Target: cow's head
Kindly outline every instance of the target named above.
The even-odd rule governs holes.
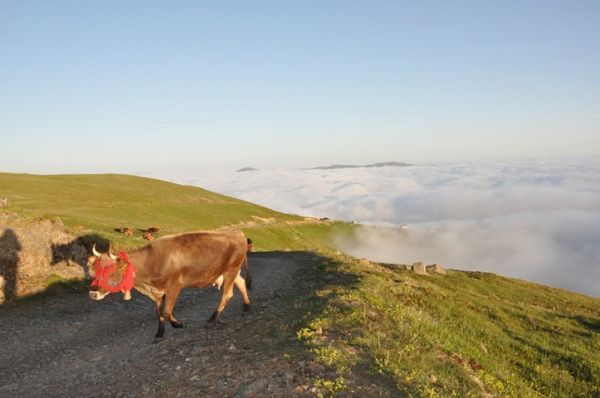
[[[92,250],[93,255],[88,258],[88,262],[93,265],[94,271],[94,278],[92,282],[89,294],[90,298],[94,300],[101,300],[111,293],[120,292],[124,293],[124,300],[131,300],[131,291],[135,269],[123,252],[118,255],[111,254],[110,247],[107,253],[99,253],[96,249],[94,244]]]

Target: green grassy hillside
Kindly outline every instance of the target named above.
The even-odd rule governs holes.
[[[320,251],[297,278],[297,285],[282,298],[281,308],[273,308],[274,317],[271,325],[264,325],[266,331],[280,337],[286,357],[292,360],[308,356],[321,363],[327,372],[313,381],[317,392],[324,395],[357,392],[357,383],[373,382],[371,390],[389,396],[465,397],[471,396],[552,397],[600,397],[600,299],[486,273],[451,271],[446,275],[416,275],[400,267],[364,262],[336,253],[330,242],[333,234],[351,234],[353,226],[345,223],[322,223],[309,221],[200,189],[145,178],[117,175],[40,176],[17,174],[0,174],[0,197],[8,197],[12,204],[9,211],[25,219],[60,217],[68,229],[77,234],[98,234],[123,247],[135,247],[146,243],[140,236],[126,237],[113,229],[126,226],[142,229],[152,226],[161,227],[161,234],[239,225],[253,238],[257,250],[287,250]]]
[[[193,230],[210,229],[229,226],[239,226],[246,230],[256,231],[258,249],[272,249],[280,247],[298,248],[298,242],[321,242],[323,234],[330,227],[321,224],[307,225],[298,224],[293,229],[288,223],[302,221],[301,217],[284,214],[250,203],[214,193],[195,187],[175,184],[153,179],[124,175],[40,175],[0,173],[0,197],[7,197],[11,202],[10,210],[25,219],[46,218],[61,218],[67,230],[77,234],[96,233],[114,242],[116,246],[135,247],[145,243],[139,231],[131,237],[127,237],[115,230],[126,226],[141,230],[153,226],[159,227],[161,235]]]
[[[409,396],[445,397],[494,396],[527,397],[600,397],[600,300],[576,293],[482,272],[449,271],[447,275],[418,275],[401,267],[357,261],[346,256],[335,256],[330,262],[314,266],[318,276],[306,283],[318,286],[313,296],[295,299],[294,306],[311,308],[318,305],[320,311],[306,314],[297,335],[323,364],[336,370],[338,377],[327,381],[330,389],[340,388],[358,372],[378,373],[397,390]]]

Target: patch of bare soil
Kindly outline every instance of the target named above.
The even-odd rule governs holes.
[[[205,323],[218,303],[220,292],[212,289],[188,289],[183,291],[175,308],[175,315],[187,326],[181,330],[167,327],[165,339],[153,345],[156,322],[152,301],[137,293],[130,302],[122,301],[121,295],[112,295],[97,303],[80,294],[32,300],[0,308],[0,396],[41,397],[91,396],[96,397],[196,397],[200,396],[241,397],[274,397],[315,396],[309,380],[323,370],[309,361],[294,362],[285,351],[296,344],[293,331],[277,322],[286,312],[282,297],[295,289],[295,282],[305,264],[312,261],[313,254],[300,252],[284,253],[254,253],[250,258],[254,287],[251,293],[253,310],[243,315],[241,300],[238,293],[223,313],[222,323],[215,326]]]

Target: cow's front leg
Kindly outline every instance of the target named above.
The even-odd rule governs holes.
[[[178,321],[173,315],[173,309],[175,305],[176,301],[181,290],[181,287],[175,286],[167,291],[165,303],[163,313],[164,318],[168,319],[173,328],[181,328],[184,326],[182,322]]]
[[[164,335],[165,328],[164,327],[164,322],[165,318],[162,315],[162,313],[161,308],[164,302],[165,298],[164,294],[160,299],[155,300],[156,314],[157,314],[158,322],[158,329],[155,338],[162,338]]]

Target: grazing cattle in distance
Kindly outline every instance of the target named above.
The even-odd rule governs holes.
[[[89,261],[94,264],[96,272],[89,295],[94,300],[101,300],[109,294],[120,291],[125,294],[125,299],[129,298],[128,291],[134,288],[154,301],[158,320],[158,330],[155,337],[159,338],[164,336],[164,321],[168,320],[173,327],[179,328],[184,325],[174,317],[173,310],[178,296],[182,288],[193,287],[199,288],[211,286],[221,275],[223,279],[223,288],[220,302],[209,320],[213,322],[218,320],[220,315],[232,297],[234,284],[241,293],[244,303],[244,311],[249,310],[250,302],[247,292],[245,280],[239,275],[241,267],[246,263],[247,251],[247,241],[242,231],[220,232],[199,231],[162,237],[139,249],[114,255],[110,252],[102,254],[93,249],[93,255]]]

